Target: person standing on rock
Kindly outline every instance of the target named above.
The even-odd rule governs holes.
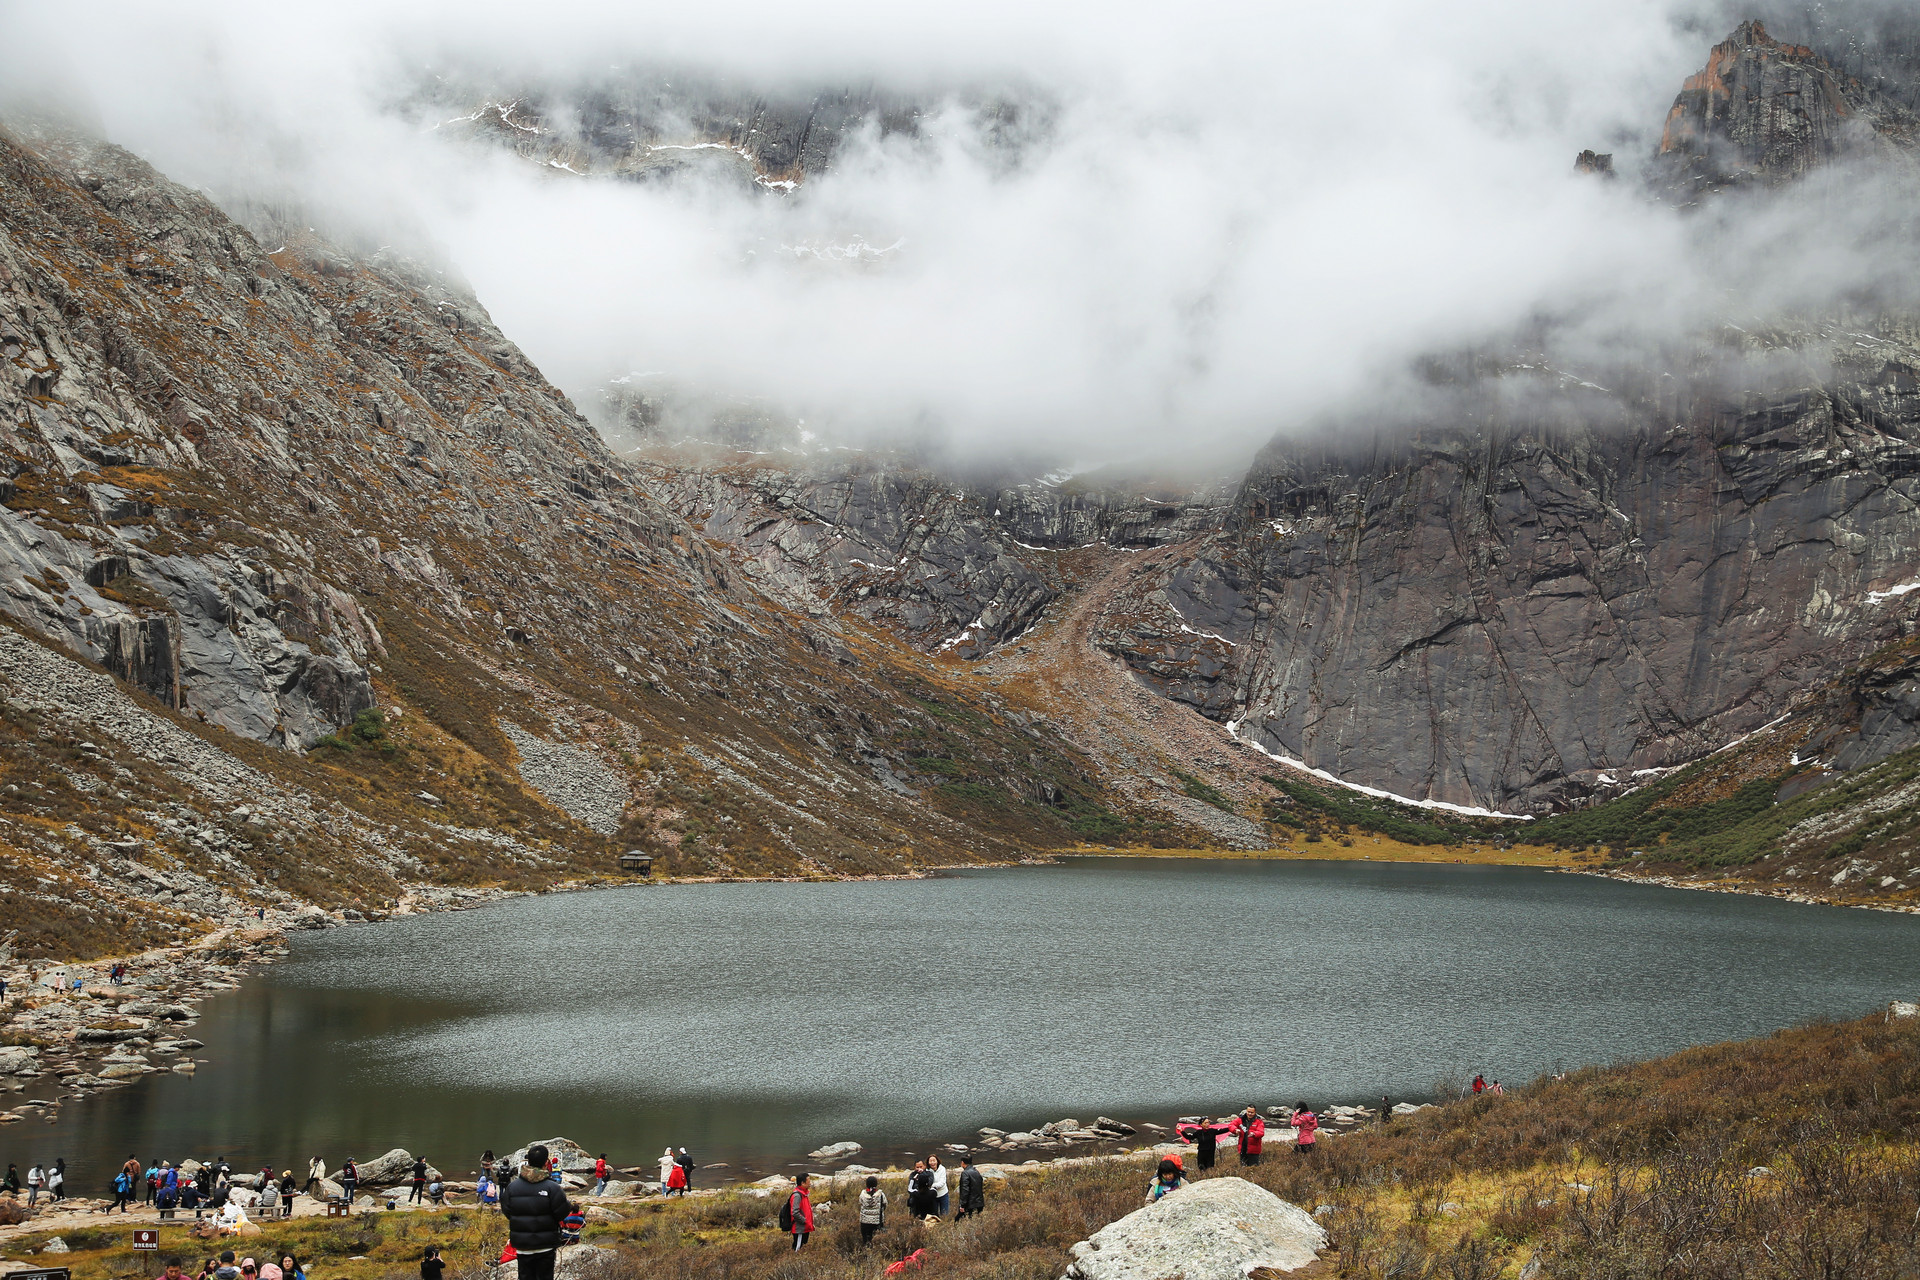
[[[792,1248],[796,1253],[804,1246],[814,1227],[813,1212],[808,1187],[808,1176],[805,1172],[795,1175],[795,1188],[788,1198],[782,1216],[793,1241]]]
[[[864,1189],[860,1192],[858,1203],[862,1246],[869,1245],[873,1237],[884,1225],[884,1216],[887,1199],[885,1192],[879,1188],[877,1176],[868,1175]]]
[[[962,1169],[958,1178],[959,1208],[955,1221],[984,1212],[984,1177],[975,1166],[972,1154],[962,1155]]]
[[[42,1165],[36,1162],[30,1166],[26,1178],[28,1193],[28,1207],[35,1206],[45,1182],[45,1174]]]
[[[659,1161],[659,1177],[663,1193],[671,1182],[671,1176],[677,1164],[672,1147],[667,1147]]]
[[[357,1164],[353,1157],[349,1156],[341,1168],[339,1181],[343,1189],[343,1200],[349,1205],[353,1204],[358,1180],[358,1173]]]
[[[1296,1131],[1295,1149],[1298,1154],[1311,1155],[1315,1150],[1319,1124],[1317,1116],[1307,1106],[1304,1102],[1298,1102],[1290,1120]]]
[[[502,1203],[509,1231],[509,1240],[516,1253],[519,1280],[553,1280],[556,1251],[561,1242],[561,1224],[573,1210],[557,1178],[548,1170],[548,1150],[538,1143],[527,1151],[526,1163],[506,1188]]]
[[[416,1157],[411,1170],[411,1190],[408,1203],[424,1203],[425,1189],[428,1178],[428,1166],[423,1157]]]
[[[1266,1127],[1264,1121],[1253,1106],[1249,1106],[1227,1126],[1227,1133],[1237,1137],[1240,1164],[1245,1167],[1259,1164]]]

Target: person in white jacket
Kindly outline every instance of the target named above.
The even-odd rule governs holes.
[[[660,1181],[663,1193],[670,1180],[675,1160],[672,1148],[668,1146],[659,1161]]]
[[[30,1207],[36,1204],[39,1195],[45,1183],[45,1174],[42,1166],[37,1162],[30,1167],[27,1175],[28,1197],[28,1203]]]

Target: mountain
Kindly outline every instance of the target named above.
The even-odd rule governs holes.
[[[31,955],[176,939],[252,912],[280,925],[385,914],[618,875],[617,853],[643,849],[674,875],[881,874],[1105,843],[1267,848],[1285,831],[1371,829],[1436,843],[1525,838],[1490,814],[1534,815],[1543,840],[1782,884],[1822,882],[1881,899],[1905,894],[1904,773],[1920,743],[1920,678],[1907,647],[1920,622],[1920,325],[1899,306],[1863,298],[1825,314],[1750,317],[1634,354],[1571,364],[1547,337],[1423,360],[1415,395],[1284,432],[1232,475],[1140,465],[1075,475],[1042,459],[963,464],[914,447],[826,447],[764,407],[732,408],[724,436],[692,442],[663,429],[659,399],[614,397],[635,429],[616,452],[445,269],[331,244],[293,218],[248,210],[251,228],[110,143],[23,119],[0,132],[0,861],[0,891]],[[1745,24],[1684,88],[1648,175],[1650,201],[1768,200],[1818,174],[1840,183],[1909,164],[1913,111],[1886,63],[1847,71]],[[628,96],[475,99],[445,85],[412,105],[538,162],[619,180],[661,178],[659,154],[727,152],[766,199],[826,165],[850,130],[911,126],[912,108],[876,93],[760,102],[721,86],[674,99]],[[1747,834],[1700,844],[1713,822]]]
[[[30,946],[97,945],[115,929],[168,933],[257,908],[285,921],[322,909],[374,913],[465,886],[526,887],[617,872],[613,853],[640,847],[677,873],[873,873],[948,861],[999,860],[1130,828],[1082,757],[1044,722],[850,618],[776,601],[657,493],[645,469],[618,458],[449,275],[382,254],[358,260],[308,235],[264,245],[213,205],[115,147],[54,129],[0,134],[0,477],[0,611],[6,717],[0,828],[11,892],[41,904]]]

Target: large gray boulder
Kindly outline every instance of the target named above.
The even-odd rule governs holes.
[[[1162,1280],[1175,1275],[1187,1280],[1242,1280],[1255,1267],[1287,1272],[1311,1265],[1329,1238],[1308,1212],[1238,1177],[1220,1177],[1188,1186],[1109,1225],[1072,1247],[1067,1280]]]
[[[359,1162],[358,1166],[360,1183],[364,1185],[389,1185],[409,1180],[415,1157],[404,1149],[396,1148],[376,1158]],[[428,1165],[428,1180],[440,1179],[440,1171]]]
[[[508,1159],[515,1170],[525,1163],[527,1151],[534,1145],[542,1145],[547,1148],[550,1156],[558,1157],[560,1171],[568,1173],[591,1173],[594,1167],[596,1157],[577,1143],[563,1137],[555,1137],[528,1144],[511,1153]]]

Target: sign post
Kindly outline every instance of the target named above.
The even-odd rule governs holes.
[[[148,1228],[146,1229],[135,1229],[132,1233],[132,1249],[137,1252],[150,1252],[158,1250],[158,1229]],[[144,1257],[142,1267],[142,1274],[150,1274],[150,1270]]]

